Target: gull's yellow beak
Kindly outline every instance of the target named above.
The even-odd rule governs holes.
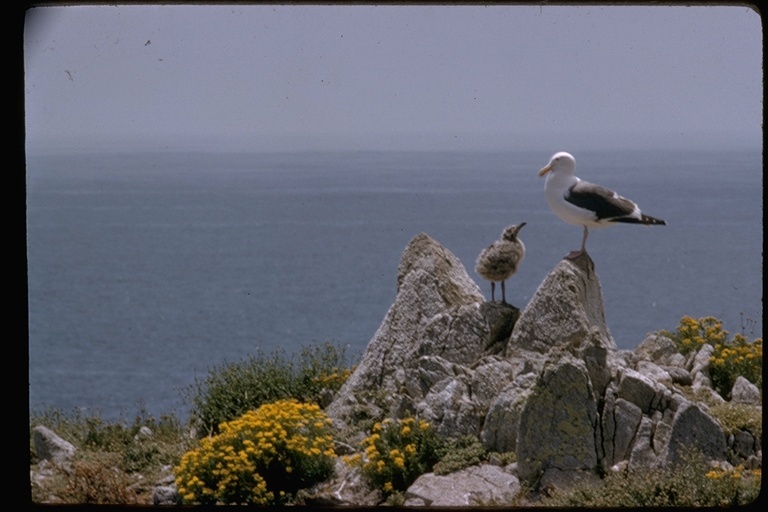
[[[552,170],[552,165],[551,163],[540,170],[539,169],[538,175],[539,177],[543,177],[546,174]]]

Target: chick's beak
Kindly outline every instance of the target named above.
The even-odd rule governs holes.
[[[540,177],[542,177],[546,174],[552,170],[552,164],[550,164],[539,170],[538,175]]]

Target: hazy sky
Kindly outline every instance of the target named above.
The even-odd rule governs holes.
[[[25,104],[28,147],[193,147],[213,149],[523,149],[531,147],[575,150],[607,147],[762,146],[762,30],[759,14],[746,7],[512,6],[203,6],[71,6],[37,7],[28,12],[25,28]]]

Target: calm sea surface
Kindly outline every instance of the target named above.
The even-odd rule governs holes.
[[[490,299],[490,285],[474,273],[474,260],[481,249],[498,238],[505,225],[527,221],[521,235],[528,253],[519,273],[507,283],[507,300],[523,309],[549,271],[581,241],[581,229],[563,223],[549,211],[543,196],[543,180],[535,175],[551,155],[542,153],[348,153],[253,154],[167,153],[28,155],[27,185],[30,408],[94,409],[107,419],[130,415],[142,408],[153,414],[187,412],[179,393],[222,362],[241,360],[259,349],[295,352],[303,345],[327,341],[348,345],[348,354],[359,358],[396,296],[396,271],[402,251],[413,236],[423,231],[452,251]],[[646,213],[668,220],[665,227],[618,226],[590,232],[588,247],[602,284],[608,327],[620,348],[634,348],[651,331],[675,328],[682,315],[719,317],[730,332],[762,337],[762,164],[760,152],[668,152],[577,153],[577,174],[637,201]]]

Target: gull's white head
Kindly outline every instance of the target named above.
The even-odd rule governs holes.
[[[552,156],[548,164],[538,172],[539,177],[542,177],[551,171],[556,172],[564,172],[568,174],[572,174],[575,168],[575,160],[572,155],[566,152],[558,152]]]

